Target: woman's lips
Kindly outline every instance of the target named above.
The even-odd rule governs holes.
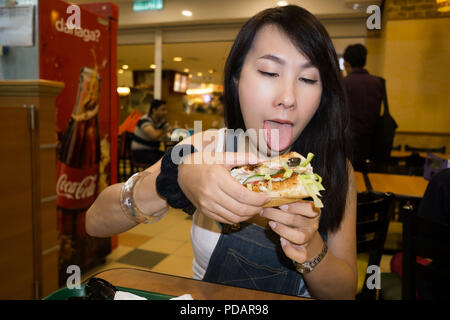
[[[293,122],[289,120],[285,119],[272,119],[268,120],[265,121],[268,121],[277,122],[281,124],[288,124],[293,125]]]
[[[269,120],[264,120],[264,129],[267,143],[270,149],[276,151],[281,151],[287,148],[291,145],[292,141],[293,131],[293,124],[291,121],[282,119],[273,119]]]

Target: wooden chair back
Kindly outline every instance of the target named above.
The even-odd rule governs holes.
[[[390,219],[394,211],[394,195],[390,193],[382,193],[370,191],[358,193],[357,198],[357,253],[369,253],[368,266],[373,265],[379,266],[383,252]],[[369,290],[365,284],[362,290],[358,297],[360,299],[375,299],[376,295],[376,290]],[[365,283],[369,275],[366,273]]]

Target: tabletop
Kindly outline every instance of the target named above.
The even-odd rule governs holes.
[[[420,176],[413,176],[379,173],[369,173],[367,176],[374,191],[383,192],[390,192],[398,195],[407,196],[422,197],[424,194],[428,184],[427,180]],[[360,172],[355,172],[355,180],[357,192],[363,192],[367,190],[363,174]]]
[[[118,268],[104,271],[94,276],[100,278],[109,282],[115,286],[176,296],[180,296],[184,294],[191,294],[194,300],[306,300],[306,298],[279,294],[242,288],[231,286],[212,283],[176,276],[141,270],[129,268]]]
[[[368,176],[373,189],[373,190],[383,192],[391,192],[398,195],[419,197],[423,196],[428,185],[428,181],[421,176],[412,176],[392,174],[374,173],[369,173]]]
[[[407,157],[412,155],[414,153],[411,151],[397,151],[393,150],[392,152],[391,150],[391,157]],[[434,152],[430,153],[442,159],[450,159],[450,154],[446,154]],[[427,158],[428,153],[426,152],[418,152],[419,156],[423,158]]]
[[[361,172],[355,171],[355,177],[356,191],[359,192],[363,192],[367,190],[364,179],[363,173]]]

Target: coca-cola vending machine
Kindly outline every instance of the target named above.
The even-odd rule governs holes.
[[[87,4],[74,7],[72,4],[57,0],[39,0],[39,56],[40,78],[64,82],[65,86],[56,100],[56,113],[58,148],[56,194],[57,192],[57,209],[60,246],[59,263],[59,273],[60,285],[65,285],[69,275],[67,269],[68,265],[76,265],[84,272],[104,262],[104,258],[111,252],[111,238],[94,238],[87,235],[85,227],[85,213],[100,192],[110,184],[117,182],[117,139],[119,112],[117,89],[117,68],[116,64],[118,7],[110,3]]]

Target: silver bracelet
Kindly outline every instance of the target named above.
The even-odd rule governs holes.
[[[138,182],[143,178],[151,174],[150,172],[143,171],[134,174],[129,178],[123,186],[121,190],[120,197],[120,203],[122,210],[127,217],[135,222],[147,224],[156,222],[161,219],[164,215],[164,213],[160,214],[145,214],[136,206],[133,194],[135,188]]]

